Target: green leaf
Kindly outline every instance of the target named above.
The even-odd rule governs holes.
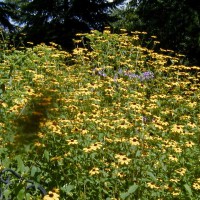
[[[20,200],[24,199],[25,195],[25,189],[21,189],[18,194],[17,197],[18,200]]]
[[[122,193],[120,195],[121,198],[124,199],[128,197],[128,196],[136,191],[138,187],[139,186],[135,184],[131,186],[130,186],[128,190],[128,192]]]
[[[189,185],[188,184],[184,184],[184,186],[186,190],[189,194],[191,197],[192,195],[192,191]]]
[[[72,193],[70,192],[75,188],[73,187],[75,186],[66,184],[60,189],[63,191],[67,193],[68,194]]]
[[[123,199],[127,198],[130,194],[131,193],[125,192],[127,193],[122,193],[120,194],[120,198]]]
[[[156,177],[154,176],[152,172],[146,172],[148,176],[149,175],[152,179],[152,180],[157,181]]]
[[[15,157],[17,161],[17,169],[22,172],[24,171],[25,167],[23,161],[20,156],[17,156]]]
[[[48,162],[49,160],[49,153],[46,149],[44,152],[44,157],[45,157]]]
[[[141,151],[139,149],[136,153],[136,157],[140,157],[141,155]]]
[[[7,189],[3,191],[5,192],[3,193],[5,197],[5,199],[9,199],[9,195],[11,194],[11,191]]]
[[[26,194],[26,200],[31,200],[32,198],[31,199],[31,194],[27,193]]]
[[[31,170],[31,176],[33,177],[37,171],[37,167],[33,166]]]
[[[138,186],[139,185],[133,184],[135,185],[130,186],[128,192],[129,194],[133,193],[137,190]]]

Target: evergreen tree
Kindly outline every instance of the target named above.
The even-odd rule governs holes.
[[[11,32],[14,31],[15,26],[10,22],[10,19],[15,20],[19,19],[18,18],[16,11],[17,6],[15,5],[17,4],[2,2],[0,2],[0,27],[1,27],[5,30],[7,30]]]
[[[129,6],[121,19],[122,22],[125,19],[124,23],[120,22],[130,31],[138,29],[140,30],[147,31],[151,35],[156,35],[161,42],[161,46],[164,48],[172,49],[176,51],[187,55],[190,60],[192,64],[200,64],[200,6],[200,0],[130,0]],[[132,22],[133,26],[126,26],[131,24]],[[129,16],[133,16],[132,18]]]
[[[23,0],[24,3],[21,7],[21,16],[20,23],[24,26],[23,30],[26,34],[27,40],[35,42],[44,42],[53,41],[67,47],[71,46],[72,39],[77,32],[86,32],[92,29],[102,30],[104,26],[109,25],[110,22],[115,19],[109,15],[112,9],[123,2],[125,0],[116,0],[112,2],[108,2],[107,0],[33,0],[31,1],[27,0]]]

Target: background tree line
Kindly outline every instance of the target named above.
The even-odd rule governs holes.
[[[10,33],[12,37],[19,40],[19,34],[24,33],[27,35],[22,39],[25,41],[31,41],[35,43],[46,42],[52,41],[60,44],[66,48],[72,48],[73,46],[72,40],[77,32],[87,32],[92,29],[96,29],[102,31],[105,26],[112,26],[114,32],[118,32],[122,28],[132,31],[138,30],[147,32],[151,35],[157,35],[160,42],[160,47],[175,50],[176,52],[186,54],[191,64],[200,65],[200,0],[131,0],[127,2],[126,0],[116,0],[112,1],[102,0],[5,0],[0,3],[0,24],[4,31]],[[127,5],[122,7],[119,5]]]

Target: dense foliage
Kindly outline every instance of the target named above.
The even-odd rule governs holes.
[[[11,20],[9,19],[18,20],[18,16],[16,12],[16,8],[17,8],[16,4],[1,2],[0,3],[0,27],[5,28],[3,29],[8,29],[11,33],[14,29],[14,27],[13,24],[9,21]]]
[[[75,41],[77,47],[71,54],[58,49],[54,42],[49,46],[42,44],[20,50],[1,48],[0,75],[1,89],[0,98],[0,155],[0,169],[10,168],[16,171],[24,177],[42,185],[49,193],[43,199],[78,199],[105,199],[109,200],[120,199],[154,200],[163,199],[198,199],[200,187],[200,138],[199,134],[200,116],[200,102],[199,79],[200,68],[196,66],[188,67],[180,64],[181,55],[171,56],[172,51],[163,49],[161,53],[157,53],[150,49],[142,46],[142,39],[146,33],[134,32],[129,36],[124,32],[120,34],[111,34],[108,28],[102,33],[93,30],[90,34],[76,34],[79,39]],[[24,189],[24,181],[18,182],[6,188],[2,182],[0,188],[4,193],[5,199],[31,199],[31,194]],[[79,47],[85,45],[85,36],[90,40],[90,49]],[[155,46],[158,42],[152,38],[152,42]]]
[[[128,6],[122,11],[115,12],[116,17],[121,13],[120,20],[114,23],[115,29],[125,28],[130,31],[139,30],[143,31],[147,31],[151,35],[156,35],[161,43],[162,48],[172,49],[180,53],[186,54],[191,63],[200,64],[200,4],[200,0],[175,0],[140,0],[142,1],[131,0]]]
[[[52,41],[57,43],[68,49],[73,48],[73,39],[78,32],[88,32],[93,29],[101,31],[107,25],[112,25],[116,33],[122,28],[126,28],[129,32],[138,30],[141,31],[147,31],[151,37],[151,35],[156,35],[161,43],[160,46],[162,48],[175,50],[175,51],[186,55],[190,65],[200,65],[200,0],[144,0],[131,0],[127,1],[123,0],[116,0],[112,1],[104,0],[25,0],[4,0],[4,2],[0,2],[0,26],[6,28],[6,30],[12,31],[12,41],[16,46],[23,41],[30,41],[36,44],[43,42],[47,43]]]
[[[64,47],[70,48],[72,45],[72,40],[77,32],[87,32],[93,29],[101,30],[115,18],[110,16],[111,9],[116,7],[125,0],[116,0],[113,2],[109,2],[106,0],[32,0],[34,1],[26,0],[21,1],[17,0],[8,0],[19,7],[18,12],[19,20],[16,22],[21,25],[20,33],[22,32],[27,35],[24,38],[25,41],[31,41],[37,44],[41,42],[50,42],[52,41],[60,44]]]

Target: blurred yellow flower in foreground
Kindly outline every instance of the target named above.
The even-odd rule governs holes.
[[[59,194],[55,193],[56,192],[49,191],[47,195],[44,196],[43,200],[59,200]]]

